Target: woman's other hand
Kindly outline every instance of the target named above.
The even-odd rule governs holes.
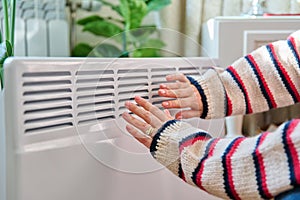
[[[129,102],[125,103],[126,108],[133,113],[141,118],[141,120],[131,115],[127,112],[123,112],[122,116],[129,124],[126,125],[126,129],[131,135],[148,148],[150,148],[151,143],[154,136],[157,132],[160,127],[166,122],[173,119],[168,110],[163,111],[141,97],[137,96],[135,99],[137,105],[133,103]]]
[[[200,117],[203,110],[203,106],[201,97],[196,87],[192,85],[186,76],[182,74],[175,74],[171,75],[167,75],[166,78],[167,81],[173,81],[173,83],[160,84],[160,89],[158,90],[158,94],[163,97],[176,98],[175,100],[171,100],[162,102],[162,106],[167,109],[178,108],[191,108],[189,109],[182,110],[175,114],[175,119],[180,119],[196,117]]]

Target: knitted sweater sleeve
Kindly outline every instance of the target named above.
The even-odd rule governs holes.
[[[225,199],[269,199],[300,184],[300,164],[299,160],[300,152],[300,119],[290,121],[283,124],[275,132],[265,132],[255,137],[247,138],[243,137],[231,138],[213,138],[203,130],[197,129],[182,121],[171,120],[166,123],[158,132],[154,137],[150,149],[155,159],[165,166],[177,176],[178,176],[188,183],[216,196]]]
[[[233,115],[261,112],[274,108],[288,106],[300,101],[300,30],[290,35],[287,40],[278,41],[259,48],[248,55],[239,59],[223,71],[212,69],[199,78],[188,77],[191,83],[196,86],[202,98],[203,106],[203,112],[201,118],[215,118]]]

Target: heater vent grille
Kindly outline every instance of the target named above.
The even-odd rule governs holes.
[[[194,59],[190,62],[179,58],[137,59],[71,59],[73,58],[63,59],[43,58],[43,60],[26,58],[15,58],[13,65],[15,69],[8,73],[11,80],[22,80],[22,82],[10,87],[19,88],[12,93],[11,98],[18,99],[17,111],[23,123],[17,126],[26,134],[50,132],[59,129],[59,130],[72,127],[85,128],[97,124],[119,119],[122,113],[127,110],[123,104],[127,101],[134,101],[134,96],[140,96],[147,99],[155,105],[161,108],[161,102],[166,99],[158,95],[159,85],[166,82],[165,76],[169,74],[182,73],[189,75],[198,76],[204,72],[208,67],[213,65],[212,60],[200,58]],[[4,84],[10,84],[13,81],[8,81]]]
[[[117,89],[117,95],[116,99],[118,103],[117,108],[116,117],[120,117],[120,116],[126,109],[124,105],[125,101],[134,101],[134,96],[141,96],[147,99],[148,99],[149,93],[149,71],[147,67],[141,66],[140,68],[124,69],[118,69],[117,72],[117,81],[116,85]]]
[[[82,69],[76,72],[76,118],[76,122],[80,125],[91,123],[97,123],[97,121],[101,121],[109,119],[115,119],[114,112],[115,114],[115,106],[116,106],[114,98],[115,94],[115,79],[114,70],[108,69],[109,70],[89,69]]]
[[[22,74],[22,85],[23,89],[22,98],[24,122],[24,133],[32,133],[60,128],[73,126],[72,93],[72,79],[71,72],[67,71],[41,71],[37,72],[26,72]]]

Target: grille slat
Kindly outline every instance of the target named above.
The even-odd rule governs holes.
[[[72,78],[71,74],[70,76],[54,76],[46,77],[48,76],[38,77],[24,77],[22,78],[23,82],[23,83],[28,82],[40,82],[41,80],[44,81],[53,81],[51,82],[60,81],[71,80],[71,76]]]
[[[113,89],[103,89],[102,91],[94,90],[96,91],[90,90],[92,91],[87,91],[77,92],[76,94],[78,98],[81,97],[89,96],[89,97],[93,96],[98,97],[103,96],[110,95],[114,94],[115,90]]]
[[[72,115],[70,114],[68,115],[57,116],[54,118],[44,118],[33,120],[29,120],[25,121],[25,128],[28,129],[36,128],[40,126],[47,126],[59,124],[65,123],[72,122]]]
[[[60,122],[62,123],[58,123],[46,125],[41,125],[34,127],[29,127],[25,128],[25,132],[26,134],[31,133],[37,133],[51,131],[59,129],[69,128],[73,126],[73,123],[71,122]]]
[[[47,102],[43,102],[45,103],[37,101],[38,102],[29,104],[25,102],[24,105],[25,110],[28,111],[33,110],[37,110],[45,108],[56,107],[62,107],[71,106],[71,102],[72,103],[69,99],[62,99],[64,100],[57,101]]]
[[[72,113],[72,111],[67,109],[57,109],[53,110],[49,109],[43,109],[42,111],[36,110],[29,110],[25,111],[26,120],[24,121],[28,120],[37,119],[47,117],[53,117]]]
[[[76,83],[76,84],[78,88],[77,87],[77,92],[80,92],[78,91],[83,90],[89,88],[95,88],[100,87],[100,88],[105,86],[110,87],[110,86],[114,86],[114,81],[103,82],[97,81],[98,82],[94,82]]]
[[[36,90],[32,90],[24,91],[23,95],[26,96],[38,96],[45,95],[49,95],[53,96],[51,95],[66,94],[71,93],[71,89],[70,88],[54,89],[47,89],[46,87],[44,91],[42,88],[38,88],[38,90],[36,87]]]
[[[80,113],[91,112],[99,110],[112,109],[114,108],[111,106],[115,104],[109,103],[104,103],[102,104],[98,104],[87,106],[82,107],[81,105],[78,109],[79,114]]]
[[[24,86],[24,94],[26,95],[31,94],[36,95],[34,94],[39,94],[52,93],[52,94],[64,92],[71,92],[70,85],[42,85],[38,86],[34,85],[36,86]]]
[[[25,104],[25,102],[30,102],[34,101],[38,104],[40,100],[42,102],[53,99],[58,99],[63,98],[67,99],[71,98],[70,95],[70,93],[60,93],[59,94],[55,94],[35,95],[37,96],[31,95],[23,96],[22,98]]]
[[[95,113],[95,111],[92,115],[90,114],[83,114],[79,116],[77,116],[78,124],[82,123],[83,122],[92,121],[96,121],[101,119],[102,118],[110,119],[114,119],[115,117],[114,111],[109,111],[111,112],[107,112]]]

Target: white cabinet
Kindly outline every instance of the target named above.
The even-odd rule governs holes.
[[[208,20],[208,22],[203,25],[202,34],[202,42],[203,48],[202,55],[220,59],[219,60],[220,67],[226,68],[237,59],[252,51],[260,46],[277,40],[286,39],[289,34],[294,31],[300,29],[300,16],[290,17],[283,16],[285,17],[219,17]],[[263,125],[256,123],[265,122],[270,122],[275,121],[279,122],[293,116],[289,115],[295,115],[295,107],[292,109],[281,109],[281,115],[276,115],[276,111],[271,111],[272,115],[269,114],[259,115],[252,117],[247,116],[248,124],[252,129],[256,129],[257,126]],[[241,134],[241,125],[243,117],[239,116],[230,119],[226,119],[227,131],[232,134]],[[280,117],[280,119],[276,119],[276,117]]]

